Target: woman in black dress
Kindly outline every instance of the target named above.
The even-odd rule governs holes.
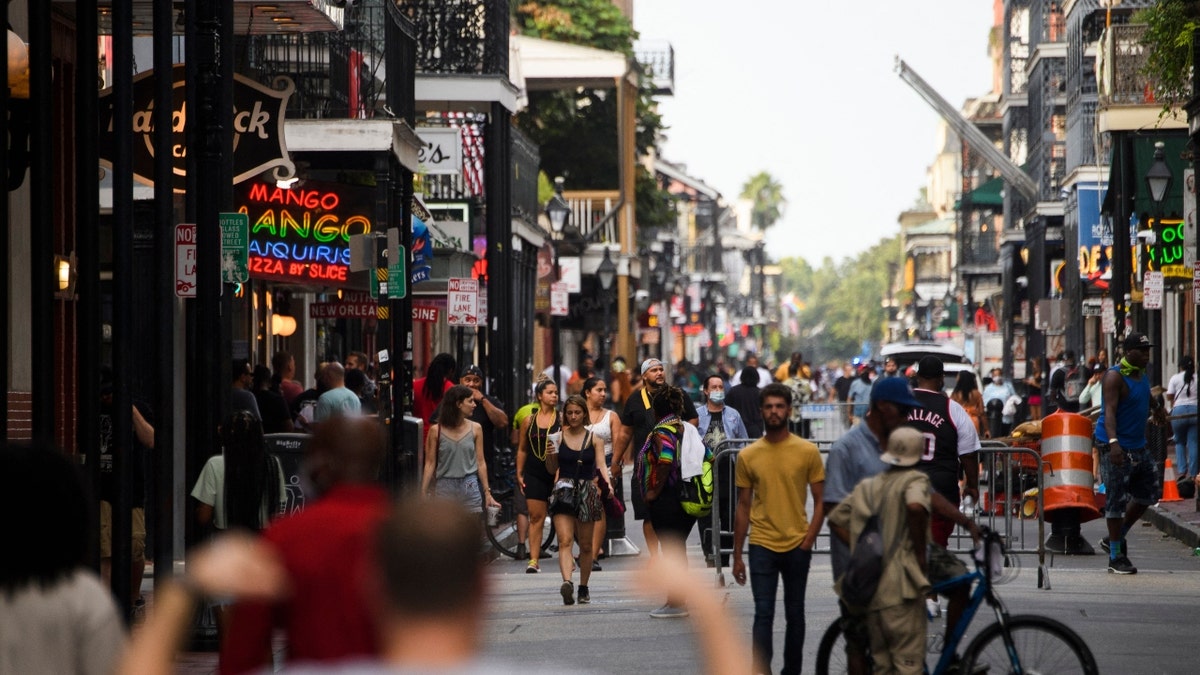
[[[553,484],[553,474],[547,469],[546,458],[550,434],[558,432],[561,424],[557,408],[559,390],[553,380],[547,379],[538,383],[535,389],[535,398],[539,408],[523,420],[519,432],[519,445],[516,460],[516,475],[518,483],[526,499],[530,522],[529,529],[530,559],[525,572],[536,573],[540,570],[538,562],[541,551],[537,543],[542,541],[549,498]]]

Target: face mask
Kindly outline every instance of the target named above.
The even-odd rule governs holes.
[[[716,390],[709,393],[708,396],[709,401],[715,404],[721,404],[725,399],[725,392],[722,390]]]
[[[1000,377],[994,377],[992,382],[998,385],[1003,383],[1003,379]]]

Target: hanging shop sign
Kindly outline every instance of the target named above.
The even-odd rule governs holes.
[[[1187,252],[1184,220],[1165,218],[1161,220],[1150,219],[1149,222],[1155,233],[1155,243],[1149,246],[1150,266],[1152,270],[1159,271],[1166,279],[1181,279],[1190,280],[1192,276],[1191,262]]]
[[[419,171],[429,175],[456,175],[461,174],[463,166],[462,144],[459,127],[418,127],[415,131],[423,146],[418,151]]]
[[[249,215],[249,264],[251,277],[337,287],[349,285],[350,236],[373,232],[372,216],[375,206],[374,188],[327,182],[303,181],[287,189],[255,179],[240,186],[235,197],[239,212]]]
[[[275,181],[295,177],[295,166],[288,154],[284,134],[285,112],[288,100],[296,88],[288,77],[277,77],[270,88],[239,74],[234,74],[233,91],[233,183],[241,183],[272,168]],[[154,185],[154,137],[156,72],[147,71],[133,78],[132,89],[134,114],[131,122],[136,139],[133,146],[133,172],[136,179],[150,185]],[[172,154],[173,190],[177,193],[185,192],[187,146],[186,135],[188,116],[185,99],[185,73],[183,63],[172,67],[173,97],[170,121],[172,132]],[[111,169],[114,156],[114,131],[117,125],[113,108],[113,88],[100,92],[100,130],[98,148],[101,165]]]

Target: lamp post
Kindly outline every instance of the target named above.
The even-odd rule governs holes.
[[[600,346],[601,350],[600,359],[605,370],[610,370],[609,357],[609,351],[611,308],[611,302],[610,293],[616,278],[617,267],[611,259],[609,250],[606,246],[603,254],[603,258],[597,269],[597,278],[603,293],[604,312],[603,317],[603,330]]]
[[[1154,236],[1149,245],[1154,246],[1158,239],[1158,232],[1161,228],[1161,222],[1163,208],[1162,204],[1170,188],[1173,177],[1164,157],[1164,143],[1160,141],[1155,143],[1154,160],[1144,177],[1156,210],[1153,231]],[[1161,355],[1161,310],[1148,310],[1149,337],[1152,344],[1159,346]],[[1153,359],[1149,368],[1151,385],[1161,384],[1161,358]]]
[[[559,246],[563,231],[570,217],[571,210],[569,205],[562,195],[564,182],[563,177],[555,177],[555,194],[548,202],[545,208],[546,213],[551,225],[552,233],[552,246],[554,266],[553,272],[552,291],[553,297],[553,284],[560,283]],[[553,381],[558,389],[563,389],[561,382],[560,325],[560,318],[552,310],[552,343]],[[564,395],[566,391],[559,391],[560,396]]]

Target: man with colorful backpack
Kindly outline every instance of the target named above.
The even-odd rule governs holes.
[[[755,672],[769,672],[773,653],[772,638],[776,596],[780,576],[784,585],[785,636],[782,674],[801,673],[805,631],[804,600],[813,547],[824,519],[823,489],[825,477],[820,453],[814,444],[789,432],[788,422],[793,400],[792,390],[779,383],[771,383],[763,389],[759,399],[766,436],[739,452],[735,470],[737,501],[734,523],[733,576],[738,585],[746,585],[747,567],[741,554],[749,531],[749,576],[755,607],[752,637]],[[815,506],[810,523],[806,510],[806,503],[810,492]]]

